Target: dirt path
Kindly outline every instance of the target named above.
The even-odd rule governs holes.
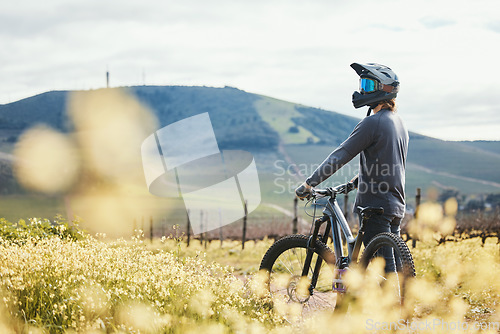
[[[305,180],[306,176],[302,174],[302,171],[300,170],[292,159],[285,150],[283,142],[280,142],[278,147],[278,151],[282,154],[286,162],[293,168],[295,173],[294,172],[293,176],[298,182],[302,182]]]

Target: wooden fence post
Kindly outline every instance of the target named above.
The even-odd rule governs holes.
[[[189,210],[187,210],[187,228],[186,226],[187,232],[187,247],[189,247],[190,241],[190,233],[191,227],[189,215]]]
[[[203,232],[203,211],[200,210],[200,245],[203,246],[204,233]]]
[[[416,199],[416,205],[415,209],[414,218],[417,218],[418,213],[418,209],[420,205],[421,199],[421,188],[417,188],[416,191],[416,196],[415,201]],[[415,248],[416,246],[416,238],[412,238],[412,248]]]
[[[297,211],[298,203],[298,199],[295,195],[294,202],[294,209],[293,214],[294,214],[292,222],[292,234],[297,234],[298,232],[298,209]]]
[[[203,233],[204,244],[204,248],[207,249],[207,244],[208,240],[207,233],[205,230]],[[208,217],[209,218],[207,214],[205,219],[207,220],[207,223],[208,221]],[[208,222],[207,224],[207,226],[204,228],[208,228],[208,224]]]
[[[150,243],[154,242],[153,241],[153,218],[151,215],[150,220]]]
[[[245,200],[244,205],[244,212],[243,223],[242,240],[242,249],[244,249],[246,238],[247,219],[247,200]]]

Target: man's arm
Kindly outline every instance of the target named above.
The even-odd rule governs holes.
[[[339,169],[351,160],[354,156],[349,153],[346,149],[341,146],[339,146],[336,150],[332,152],[312,174],[307,178],[305,183],[313,187],[314,187],[321,183],[335,173]]]
[[[350,135],[341,145],[330,154],[328,158],[324,160],[322,164],[306,179],[306,183],[311,186],[314,187],[321,183],[332,175],[339,169],[346,164],[362,151],[370,145],[371,145],[374,139],[374,129],[378,122],[378,117],[373,116],[365,118],[359,122]]]

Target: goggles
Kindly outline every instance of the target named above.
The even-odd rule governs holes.
[[[380,83],[377,81],[373,79],[367,78],[360,78],[360,89],[361,93],[370,93],[379,90]]]
[[[360,78],[360,92],[363,93],[370,93],[381,90],[389,93],[394,92],[396,87],[395,87],[391,85],[385,85],[374,79],[368,78]]]

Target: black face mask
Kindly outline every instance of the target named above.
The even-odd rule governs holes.
[[[395,98],[397,94],[395,93],[391,93],[389,94],[383,91],[379,91],[371,93],[366,94],[362,94],[356,90],[352,96],[352,101],[353,105],[356,109],[365,106],[371,106],[373,109],[380,101]]]
[[[354,106],[356,109],[361,107],[365,105],[365,100],[368,100],[365,95],[362,94],[357,91],[354,91],[352,95],[352,102]]]

